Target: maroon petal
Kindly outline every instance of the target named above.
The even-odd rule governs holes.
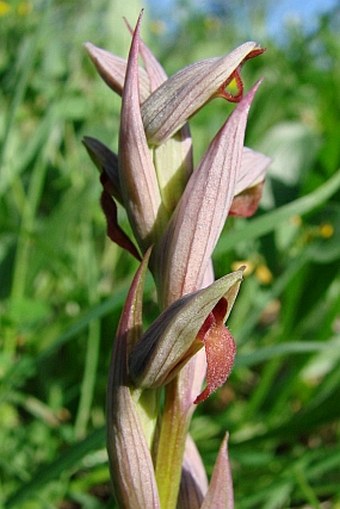
[[[118,224],[117,206],[114,200],[106,190],[104,189],[101,195],[101,205],[106,218],[107,224],[107,234],[110,239],[115,243],[127,251],[134,256],[137,260],[141,260],[140,256],[134,244]]]
[[[229,213],[229,215],[244,217],[249,217],[255,214],[262,196],[264,181],[252,187],[247,189],[234,197]]]
[[[107,176],[109,180],[107,186],[110,184],[108,191],[111,194],[122,204],[122,198],[120,188],[118,168],[118,159],[117,155],[101,142],[95,138],[85,136],[82,141],[90,157],[101,173],[104,172]]]

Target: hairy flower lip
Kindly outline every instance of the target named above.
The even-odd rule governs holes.
[[[213,96],[240,65],[258,46],[256,42],[251,41],[243,44],[225,56],[211,58],[192,64],[173,75],[148,97],[141,107],[143,122],[149,144],[157,145],[165,141],[181,128],[183,124]]]
[[[206,385],[205,389],[194,399],[194,405],[204,401],[216,390],[225,383],[229,376],[233,366],[236,353],[236,344],[231,334],[228,329],[224,324],[224,318],[228,305],[228,301],[222,298],[213,309],[205,321],[198,334],[198,338],[204,343],[207,364]]]

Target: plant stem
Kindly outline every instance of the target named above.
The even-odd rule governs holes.
[[[181,470],[188,424],[188,415],[183,413],[180,395],[178,377],[166,386],[165,406],[162,421],[157,451],[156,464],[155,469],[161,507],[163,509],[175,509],[176,507],[181,475]]]

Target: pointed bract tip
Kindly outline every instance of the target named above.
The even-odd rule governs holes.
[[[263,82],[263,78],[262,78],[258,80],[246,94],[242,99],[239,105],[242,109],[242,105],[247,110],[249,110],[255,95],[258,89],[262,83]]]
[[[83,47],[88,51],[90,50],[93,45],[91,42],[87,41],[83,43]]]
[[[144,14],[144,8],[142,8],[140,12],[136,23],[135,30],[136,31],[140,32],[140,28],[142,19]],[[126,19],[125,22],[127,23]]]
[[[95,59],[96,56],[98,51],[96,46],[92,43],[88,41],[84,43],[83,44],[83,48],[84,48],[86,52],[92,60]]]
[[[95,45],[92,43],[88,41],[87,40],[84,44],[83,42],[83,47],[87,53],[91,58],[92,59],[96,59],[100,53],[101,49],[102,48],[99,48]],[[103,49],[102,51],[104,51]]]
[[[232,480],[230,464],[229,460],[227,442],[228,444],[228,434],[226,434],[221,444],[214,468],[212,474],[209,487],[208,492],[200,508],[201,509],[215,509],[219,508],[228,509],[234,509],[233,485]]]

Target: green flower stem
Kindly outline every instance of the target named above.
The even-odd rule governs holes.
[[[178,376],[173,381],[166,386],[165,405],[162,419],[157,451],[155,470],[161,506],[161,509],[175,509],[177,505],[177,500],[181,476],[181,472],[185,443],[189,422],[189,418],[188,414],[183,412],[181,401],[181,396],[179,392]]]
[[[131,390],[132,397],[136,400],[136,409],[138,413],[142,425],[146,440],[150,449],[152,448],[152,444],[157,423],[158,413],[159,415],[161,390],[159,389],[151,389],[143,390],[137,389]]]

